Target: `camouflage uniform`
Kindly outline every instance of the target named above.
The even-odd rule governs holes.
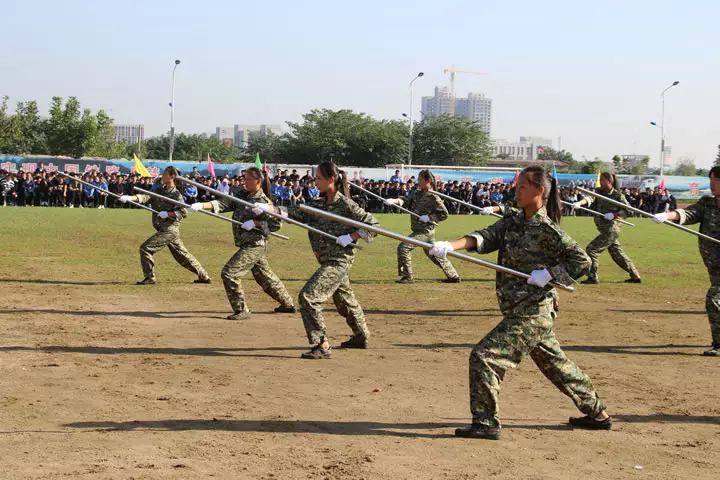
[[[598,280],[597,270],[599,265],[598,258],[606,248],[614,262],[634,279],[639,279],[640,275],[633,263],[625,253],[619,243],[620,225],[618,221],[609,221],[599,216],[592,216],[599,233],[597,237],[590,242],[586,249],[592,263],[587,276],[590,280]],[[598,197],[589,196],[584,199],[584,204],[594,206],[593,210],[603,214],[611,212],[615,213],[621,217],[629,217],[629,212],[603,200]],[[614,200],[628,204],[623,194],[614,189],[610,192],[601,194]]]
[[[528,284],[525,278],[497,272],[496,285],[500,310],[503,314],[503,320],[474,347],[470,356],[470,401],[473,423],[499,428],[498,400],[501,383],[508,369],[516,367],[524,356],[529,354],[543,374],[563,393],[572,399],[579,410],[588,415],[597,416],[606,407],[595,392],[590,379],[563,352],[555,336],[553,325],[556,314],[555,302],[558,294],[550,284],[543,288]],[[548,218],[544,207],[526,222],[523,211],[506,216],[487,228],[468,235],[478,241],[478,253],[489,253],[498,249],[498,263],[518,271],[528,273],[535,269],[548,268],[558,282],[568,285],[588,269],[590,261],[585,252],[557,225]]]
[[[698,241],[700,254],[708,271],[711,285],[706,295],[706,308],[711,329],[712,345],[713,349],[720,349],[720,245],[700,237]],[[715,238],[720,238],[720,208],[714,196],[704,196],[696,203],[684,209],[676,210],[680,217],[680,224],[688,225],[700,223],[699,232]]]
[[[311,247],[320,265],[318,269],[302,288],[299,294],[299,305],[305,329],[311,346],[319,344],[327,337],[325,324],[322,313],[322,304],[332,297],[338,313],[345,318],[355,337],[368,339],[370,335],[362,309],[354,295],[350,284],[349,273],[354,261],[355,249],[350,246],[343,248],[332,239],[308,231]],[[326,205],[324,196],[311,201],[308,206],[372,225],[378,225],[377,220],[358,206],[354,201],[338,192],[332,203]],[[353,233],[356,229],[344,224],[304,213],[295,208],[290,208],[289,213],[292,218],[336,236]]]
[[[237,223],[232,225],[235,244],[239,249],[228,261],[223,268],[221,275],[227,296],[232,308],[235,313],[249,311],[241,284],[241,279],[250,271],[258,285],[271,297],[284,307],[293,307],[292,299],[283,283],[271,269],[266,256],[267,252],[267,236],[270,232],[279,230],[281,223],[278,218],[267,215],[255,216],[251,209],[228,199],[211,201],[213,213],[233,211],[233,219],[241,223],[251,219],[261,222],[260,230],[255,229],[249,231],[242,229]],[[243,189],[237,194],[238,198],[253,203],[273,204],[261,189],[256,194],[250,194]]]
[[[176,217],[163,219],[156,214],[152,213],[152,223],[156,233],[146,240],[140,247],[141,265],[145,279],[155,279],[154,269],[155,265],[153,255],[167,245],[175,260],[182,266],[197,275],[200,280],[205,280],[209,277],[201,265],[188,251],[180,238],[179,232],[180,222],[187,214],[185,209],[164,200],[144,194],[136,194],[139,203],[148,204],[156,211],[171,211],[175,212]],[[161,187],[154,189],[155,192],[177,201],[183,201],[183,195],[173,186],[169,191]]]
[[[447,219],[448,212],[441,198],[429,192],[424,192],[418,189],[403,206],[421,216],[428,215],[430,219],[429,223],[422,222],[415,216],[410,216],[412,233],[408,236],[426,242],[431,243],[435,241],[435,225]],[[398,275],[405,278],[413,279],[411,253],[415,246],[411,244],[401,242],[397,247]],[[447,258],[440,258],[430,255],[427,250],[422,249],[426,256],[436,265],[442,269],[448,279],[457,278],[459,275]]]

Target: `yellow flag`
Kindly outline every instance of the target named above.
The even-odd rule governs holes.
[[[596,188],[600,188],[601,184],[600,183],[600,178],[601,174],[600,171],[598,171],[597,176],[596,183],[595,181],[595,186]]]
[[[133,157],[135,173],[138,174],[143,177],[150,177],[152,176],[143,164],[136,154],[133,154]]]

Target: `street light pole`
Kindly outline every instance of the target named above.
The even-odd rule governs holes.
[[[177,58],[174,62],[174,66],[172,74],[171,100],[169,104],[170,108],[170,134],[169,157],[169,162],[173,162],[174,142],[174,138],[175,134],[174,127],[174,108],[175,104],[174,100],[175,80],[175,71],[178,65],[181,63]]]
[[[424,75],[424,72],[419,72],[413,79],[409,84],[410,94],[410,100],[409,123],[409,133],[408,156],[408,166],[412,166],[413,140],[413,112],[414,106],[413,85],[415,81]]]
[[[675,86],[679,84],[679,81],[674,81],[671,85],[664,89],[661,94],[661,120],[660,124],[661,134],[661,162],[660,175],[662,180],[664,174],[665,158],[664,154],[665,148],[664,125],[665,105],[665,93],[670,89]]]

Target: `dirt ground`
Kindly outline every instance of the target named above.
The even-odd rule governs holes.
[[[611,432],[572,431],[565,426],[568,416],[577,414],[571,402],[546,381],[529,359],[507,375],[501,398],[504,437],[498,442],[454,439],[453,428],[468,423],[467,360],[470,349],[499,319],[489,277],[452,285],[426,281],[409,286],[385,281],[361,281],[355,285],[374,335],[369,351],[335,351],[333,360],[310,361],[298,359],[306,347],[299,315],[270,313],[274,305],[252,281],[245,283],[255,315],[243,323],[224,320],[228,308],[220,284],[194,286],[189,280],[143,288],[121,283],[5,278],[0,303],[0,478],[263,478],[267,479],[320,478],[453,478],[717,478],[720,467],[719,361],[699,356],[709,337],[700,288],[693,288],[651,298],[641,286],[608,283],[563,296],[556,331],[569,356],[590,374],[616,422]],[[349,330],[328,304],[327,316],[333,343],[344,340]],[[303,283],[298,278],[287,283],[295,294]]]

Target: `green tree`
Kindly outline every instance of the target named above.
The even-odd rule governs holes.
[[[581,162],[576,161],[571,153],[564,150],[559,151],[547,146],[543,146],[542,151],[538,152],[537,157],[538,160],[547,161],[554,161],[563,163],[567,165],[566,169],[568,173],[579,173],[582,166]],[[562,171],[562,165],[557,168]]]
[[[678,162],[673,172],[674,175],[683,176],[695,176],[697,170],[693,159],[689,158],[681,158]]]
[[[419,164],[450,165],[479,166],[486,164],[491,157],[491,147],[489,138],[479,125],[462,117],[439,116],[435,117],[426,117],[414,128],[413,143],[413,160]]]
[[[241,151],[241,157],[247,161],[253,161],[258,152],[264,161],[274,163],[284,162],[288,155],[288,147],[289,137],[284,135],[282,136],[269,131],[268,133],[260,135],[255,135],[251,136],[247,145]]]
[[[181,133],[175,136],[175,142],[172,159],[186,161],[206,161],[209,153],[217,163],[229,163],[237,160],[237,155],[232,145],[226,145],[215,137],[202,134],[194,134],[190,135]],[[145,151],[145,155],[138,155],[142,158],[159,159],[169,159],[169,136],[164,135],[159,137],[153,137],[146,139],[141,149]],[[129,154],[137,151],[137,146],[125,147]]]
[[[63,104],[63,98],[55,96],[52,100],[50,110],[50,118],[48,122],[46,131],[48,148],[48,152],[52,155],[67,155],[75,158],[79,158],[83,156],[84,152],[87,122],[87,115],[81,114],[80,104],[76,97],[69,97],[67,101]]]

